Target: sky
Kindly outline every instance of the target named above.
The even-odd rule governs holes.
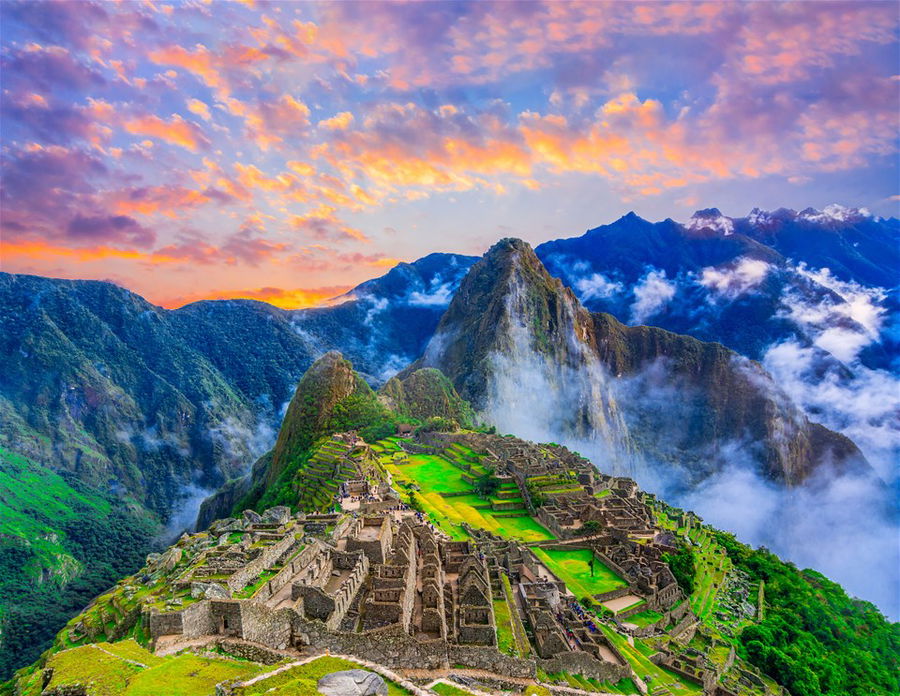
[[[3,2],[0,115],[2,162],[0,269],[8,272],[112,280],[167,308],[206,298],[253,297],[286,307],[309,306],[432,251],[480,254],[500,236],[518,236],[533,243],[580,234],[633,210],[645,218],[687,220],[695,209],[716,206],[729,216],[746,215],[751,208],[863,206],[879,216],[898,214],[898,5],[894,2],[649,2],[308,3],[294,2]]]

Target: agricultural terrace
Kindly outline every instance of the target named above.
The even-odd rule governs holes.
[[[532,550],[540,561],[555,575],[564,582],[577,598],[609,592],[628,585],[613,571],[593,556],[592,550],[586,549],[545,549],[536,547]],[[589,564],[594,557],[593,573]]]
[[[715,611],[717,596],[724,583],[726,576],[733,566],[722,547],[718,545],[708,531],[699,526],[691,529],[688,536],[696,544],[692,547],[695,567],[694,590],[690,598],[691,608],[701,621],[711,618]]]
[[[544,682],[554,683],[592,693],[633,695],[641,693],[631,679],[624,679],[616,683],[612,683],[565,672],[541,673],[539,675]]]
[[[723,588],[727,576],[733,566],[724,549],[715,540],[711,533],[701,525],[693,524],[689,527],[680,526],[676,518],[666,509],[655,511],[658,525],[662,528],[669,530],[688,540],[694,557],[695,574],[694,581],[694,590],[690,597],[691,608],[700,620],[710,625],[716,610],[719,591]]]
[[[214,693],[216,683],[232,679],[246,679],[273,668],[243,661],[186,654],[168,657],[159,657],[146,650],[131,639],[115,643],[101,643],[85,645],[50,655],[46,666],[53,670],[50,682],[42,686],[43,672],[37,669],[26,681],[20,696],[39,696],[44,689],[61,691],[68,685],[78,683],[90,683],[95,696],[158,696],[164,683],[166,696],[192,696]]]
[[[486,472],[477,454],[460,445],[454,445],[445,455],[407,455],[400,450],[395,441],[378,442],[375,451],[401,493],[405,493],[408,502],[419,507],[437,524],[454,539],[465,539],[466,535],[461,525],[465,523],[503,537],[528,542],[554,540],[554,536],[528,513],[514,483],[506,480],[491,499],[483,499],[474,492],[473,480]]]
[[[654,695],[665,696],[679,696],[698,695],[702,694],[703,690],[701,685],[655,664],[649,658],[653,651],[640,641],[636,640],[631,644],[628,639],[605,624],[600,622],[599,626],[603,633],[628,661],[637,675],[643,680],[651,683],[651,691]]]

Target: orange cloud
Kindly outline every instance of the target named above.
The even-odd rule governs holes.
[[[195,125],[185,120],[177,114],[173,115],[170,120],[166,121],[155,115],[148,114],[136,117],[125,121],[123,125],[126,131],[135,135],[149,136],[186,148],[196,153],[199,146],[209,144],[200,129]]]
[[[208,106],[205,102],[192,98],[187,101],[188,110],[207,121],[211,120],[211,114]]]
[[[346,112],[341,112],[330,118],[318,122],[318,127],[327,130],[345,130],[352,124],[354,117],[352,113],[344,111]]]
[[[111,258],[133,260],[151,263],[176,263],[184,259],[164,253],[142,251],[134,249],[122,249],[106,246],[79,248],[65,247],[42,241],[3,241],[2,246],[4,260],[19,259],[46,259],[63,258],[82,263]]]
[[[168,299],[160,303],[163,307],[174,309],[196,301],[205,300],[248,299],[260,300],[284,309],[296,309],[315,306],[319,305],[349,291],[352,286],[336,285],[311,288],[297,288],[291,289],[271,287],[252,289],[216,290]]]
[[[148,55],[149,60],[157,64],[177,66],[196,76],[200,80],[210,87],[214,89],[223,97],[227,96],[230,92],[217,66],[221,64],[217,57],[201,44],[197,44],[194,50],[190,51],[179,45],[174,45],[151,51]]]

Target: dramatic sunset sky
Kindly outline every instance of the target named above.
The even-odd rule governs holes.
[[[434,251],[480,253],[500,236],[516,235],[533,242],[577,234],[634,210],[648,219],[686,220],[697,207],[718,206],[726,215],[746,215],[751,207],[823,207],[832,202],[865,207],[877,215],[897,215],[898,9],[896,2],[803,3],[479,3],[119,2],[2,2],[2,270],[114,281],[166,307],[212,297],[257,297],[285,306],[301,306],[331,297],[395,264]]]

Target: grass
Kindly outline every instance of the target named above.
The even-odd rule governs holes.
[[[508,655],[517,656],[518,654],[515,637],[511,621],[510,609],[505,598],[498,600],[494,600],[493,605],[496,625],[497,645],[499,651]]]
[[[47,666],[53,669],[53,676],[47,688],[53,689],[81,684],[88,686],[91,696],[157,696],[164,692],[168,696],[196,696],[213,693],[217,683],[227,679],[247,679],[270,668],[248,662],[205,657],[189,654],[161,657],[151,654],[132,640],[116,643],[102,643],[87,645],[55,653],[48,660]],[[23,690],[23,696],[38,696],[40,689],[38,684],[28,682]]]
[[[594,559],[593,577],[588,563],[593,557],[593,553],[588,549],[579,549],[565,550],[534,548],[532,550],[541,562],[567,585],[568,589],[579,598],[607,592],[627,586],[627,583],[597,559]]]
[[[695,614],[702,620],[709,619],[714,613],[717,601],[718,593],[731,566],[731,562],[705,529],[695,528],[690,531],[690,538],[700,546],[693,547],[696,571],[695,578],[695,587],[690,599],[691,607]]]
[[[497,535],[526,542],[553,540],[554,536],[543,526],[526,513],[524,508],[496,512],[501,515],[521,510],[522,517],[496,517],[494,512],[490,509],[491,501],[483,499],[475,494],[470,483],[462,477],[463,472],[442,456],[434,455],[411,455],[407,464],[398,465],[388,464],[387,468],[398,483],[415,484],[420,490],[414,498],[429,517],[453,538],[461,540],[468,538],[461,527],[462,523],[486,530]],[[443,497],[447,494],[466,494]],[[515,502],[507,499],[498,502]]]
[[[441,696],[472,696],[472,692],[469,691],[457,686],[444,682],[440,682],[431,687],[432,692],[433,691]]]
[[[510,613],[511,624],[518,654],[521,657],[528,657],[531,653],[531,647],[514,598],[508,576],[504,573],[500,574],[501,585]]]
[[[321,677],[334,672],[362,668],[357,663],[339,658],[324,656],[302,665],[290,669],[240,689],[241,696],[276,696],[313,695],[318,694],[317,683]],[[409,691],[392,682],[385,679],[388,687],[388,696],[411,696]]]
[[[625,623],[630,623],[642,628],[650,625],[658,621],[662,618],[662,614],[652,610],[645,610],[624,619]]]
[[[649,676],[654,684],[663,684],[674,696],[698,695],[702,693],[702,686],[654,664],[648,657],[635,647],[629,644],[626,638],[600,622],[599,626],[602,632],[626,659],[640,678],[645,679]]]
[[[226,659],[210,658],[187,654],[165,659],[162,665],[140,672],[129,682],[127,690],[123,692],[123,696],[159,696],[161,685],[165,685],[165,695],[170,696],[194,696],[214,693],[216,684],[227,679],[247,679],[269,669],[253,663]]]
[[[461,470],[439,455],[410,455],[409,463],[402,466],[402,472],[417,483],[423,490],[438,493],[472,491],[471,485],[463,479]]]

